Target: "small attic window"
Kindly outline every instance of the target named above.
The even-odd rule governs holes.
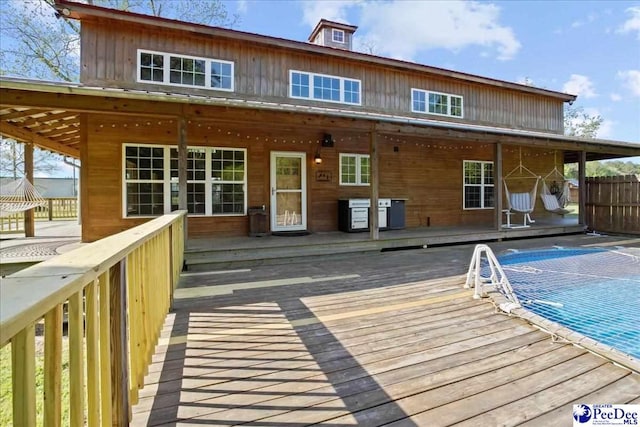
[[[337,29],[332,29],[332,41],[338,43],[345,43],[345,33],[343,30]]]

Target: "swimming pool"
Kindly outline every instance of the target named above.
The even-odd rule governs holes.
[[[543,317],[634,357],[640,360],[640,249],[630,248],[603,249],[597,248],[551,248],[542,250],[506,251],[497,257],[505,272],[516,295],[527,309]]]

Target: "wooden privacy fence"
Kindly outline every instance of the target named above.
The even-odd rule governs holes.
[[[130,409],[138,400],[138,391],[141,387],[178,281],[183,261],[185,211],[180,211],[158,218],[139,226],[53,258],[3,279],[0,289],[0,346],[11,345],[13,426],[32,426],[36,424],[36,340],[44,340],[44,384],[42,417],[46,426],[62,426],[61,378],[68,374],[69,417],[67,423],[72,426],[95,426],[128,425]],[[68,372],[63,372],[63,308],[66,304],[68,332]],[[40,330],[44,318],[44,332],[36,334],[36,325]]]
[[[586,209],[585,218],[587,227],[593,230],[614,233],[627,233],[640,234],[640,181],[636,175],[607,177],[592,177],[586,179]]]
[[[66,219],[77,218],[78,214],[78,202],[77,198],[47,198],[47,206],[39,206],[33,209],[35,220],[47,220],[51,221],[55,219]],[[24,212],[20,212],[9,216],[0,218],[0,231],[5,232],[20,232],[24,231]]]

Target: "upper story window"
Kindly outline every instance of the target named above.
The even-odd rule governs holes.
[[[361,84],[360,80],[350,79],[334,76],[317,74],[292,70],[290,72],[290,97],[351,104],[361,105]]]
[[[202,58],[158,52],[138,50],[138,81],[170,85],[207,88],[227,91],[234,91],[234,62],[215,59]]]
[[[332,41],[338,43],[344,43],[345,41],[345,33],[343,30],[337,29],[332,29]]]
[[[411,101],[412,105],[412,112],[415,112],[457,117],[463,118],[463,100],[462,96],[448,94],[428,91],[417,89],[412,89],[412,97]]]

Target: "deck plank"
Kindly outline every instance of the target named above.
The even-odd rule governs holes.
[[[574,404],[586,403],[587,404],[603,404],[607,403],[616,404],[627,404],[640,397],[640,375],[635,375],[629,374],[610,384],[594,392],[573,399],[572,401],[542,415],[524,422],[521,426],[536,427],[559,427],[567,425],[567,420],[570,420]]]
[[[608,363],[594,369],[562,382],[519,399],[501,407],[484,413],[459,424],[461,426],[495,425],[509,416],[510,422],[517,424],[555,409],[575,399],[586,392],[595,391],[626,376],[628,372],[623,371]],[[536,383],[538,390],[541,386]]]
[[[470,425],[566,425],[572,402],[594,399],[640,400],[640,376],[574,346],[552,342],[548,335],[520,319],[497,314],[487,300],[473,300],[468,290],[462,289],[464,264],[433,268],[418,251],[410,256],[394,253],[361,257],[308,266],[309,283],[299,283],[300,266],[292,265],[274,270],[267,266],[230,274],[192,275],[181,286],[203,287],[196,298],[179,298],[168,316],[138,403],[134,408],[132,425],[237,425],[285,427],[319,424],[330,426],[368,425],[444,425],[454,423]],[[206,291],[220,285],[231,292],[214,292],[208,297]],[[430,280],[418,280],[437,273],[443,276]]]

